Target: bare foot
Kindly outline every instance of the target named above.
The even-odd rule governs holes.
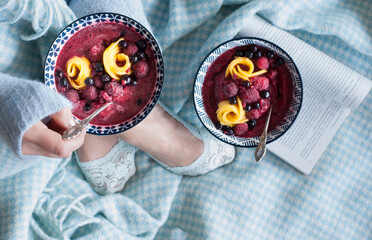
[[[86,134],[84,143],[77,151],[78,156],[80,162],[87,162],[95,160],[104,157],[115,145],[118,141],[118,136],[116,135],[100,136],[90,134]]]
[[[131,129],[119,134],[119,137],[128,143],[133,145],[146,152],[155,158],[171,167],[178,167],[187,166],[191,164],[203,153],[204,147],[203,141],[196,137],[183,125],[166,112],[160,105],[156,105],[149,115],[140,123]]]

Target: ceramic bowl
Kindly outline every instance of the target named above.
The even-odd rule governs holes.
[[[65,44],[75,33],[84,28],[86,28],[92,25],[104,22],[110,22],[124,25],[127,27],[131,28],[140,34],[151,48],[155,56],[156,70],[156,80],[155,89],[149,101],[143,109],[137,114],[126,121],[117,124],[109,125],[104,125],[90,124],[87,128],[88,133],[99,135],[106,135],[119,133],[131,128],[140,122],[149,114],[156,104],[160,96],[163,84],[164,76],[164,66],[162,54],[159,45],[153,35],[142,25],[133,19],[126,16],[114,13],[96,13],[80,18],[73,22],[60,32],[52,44],[50,48],[45,61],[44,76],[44,81],[47,86],[57,91],[54,73],[58,56]],[[75,116],[74,116],[77,121],[81,120]]]
[[[300,111],[302,103],[303,92],[301,76],[295,64],[290,56],[281,48],[272,42],[262,39],[249,37],[249,38],[232,39],[219,45],[208,54],[202,62],[195,76],[193,96],[194,104],[197,115],[204,126],[209,132],[217,138],[229,144],[240,147],[256,147],[258,144],[260,136],[250,137],[248,138],[225,134],[222,130],[218,129],[212,121],[206,111],[202,94],[202,91],[205,78],[208,69],[215,60],[225,52],[231,49],[239,46],[252,45],[252,44],[270,49],[284,60],[284,64],[286,64],[289,71],[292,82],[293,90],[293,94],[289,109],[285,115],[284,119],[273,129],[268,134],[267,143],[273,142],[283,135],[293,124]]]

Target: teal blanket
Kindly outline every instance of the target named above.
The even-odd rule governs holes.
[[[256,164],[253,157],[253,149],[237,149],[237,156],[233,163],[202,176],[196,177],[181,177],[166,170],[142,152],[136,152],[137,171],[122,192],[105,196],[97,195],[85,180],[74,159],[55,160],[43,159],[36,165],[0,180],[0,239],[319,239],[372,239],[372,97],[370,93],[360,106],[349,115],[309,176],[303,175],[269,152],[261,164]],[[196,116],[192,100],[192,85],[197,68],[207,53],[220,43],[234,37],[251,15],[258,14],[273,24],[287,31],[372,80],[372,3],[368,0],[315,0],[311,1],[271,0],[219,0],[215,1],[147,0],[142,2],[153,32],[163,48],[166,80],[161,100],[187,121],[201,128],[201,124]],[[2,35],[0,43],[0,68],[4,62],[4,54],[10,51],[5,43],[6,36]],[[0,161],[15,157],[0,141]],[[28,69],[29,77],[40,76],[41,71]],[[12,166],[0,165],[4,171]],[[26,63],[30,58],[21,60]]]

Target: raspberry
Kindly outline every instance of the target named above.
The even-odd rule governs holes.
[[[267,89],[269,85],[269,79],[266,77],[255,77],[252,79],[252,83],[253,87],[260,91]]]
[[[230,97],[228,98],[235,96],[238,92],[239,89],[236,83],[235,82],[232,82],[228,83],[228,84],[224,86],[223,91],[224,89],[224,95],[225,93],[226,97]]]
[[[96,76],[92,79],[94,79],[94,86],[99,89],[103,89],[104,85],[104,84],[101,79],[101,76]]]
[[[259,102],[261,111],[262,109],[264,113],[265,112],[268,110],[268,109],[270,105],[270,100],[268,99],[260,99]]]
[[[102,58],[103,53],[105,49],[102,45],[94,45],[94,47],[93,45],[89,51],[89,55],[88,55],[91,62],[99,62]]]
[[[252,103],[257,101],[261,98],[260,97],[259,93],[255,88],[251,87],[247,89],[243,91],[242,91],[239,93],[241,100],[247,103]]]
[[[66,98],[70,100],[71,102],[75,103],[79,101],[80,99],[79,95],[77,91],[72,89],[70,89],[66,91],[65,94]]]
[[[123,102],[129,100],[132,96],[133,91],[130,91],[130,88],[129,90],[127,86],[126,88],[124,88],[122,92],[119,94],[113,97],[113,100],[116,102]]]
[[[235,125],[233,130],[234,130],[235,135],[240,136],[244,135],[248,130],[248,124],[246,123],[243,123]]]
[[[135,55],[138,51],[138,47],[135,45],[137,44],[135,44],[131,42],[132,43],[128,43],[128,45],[123,51],[123,53],[129,56],[131,56]]]
[[[260,57],[257,61],[256,63],[258,68],[263,69],[268,69],[269,67],[269,62],[267,58],[268,57]]]
[[[252,110],[246,113],[247,118],[250,119],[257,119],[261,116],[260,111],[256,109],[252,109]]]
[[[109,95],[113,97],[116,97],[123,93],[123,88],[118,82],[114,81],[115,82],[110,82],[105,85],[104,88],[104,89],[107,93]]]
[[[84,88],[83,93],[84,97],[88,100],[94,100],[96,99],[98,95],[97,88],[93,86],[88,86]]]
[[[112,101],[112,97],[109,95],[108,95],[106,91],[102,90],[100,91],[99,92],[99,100],[101,104],[102,102],[102,104],[107,102],[111,102]]]
[[[137,79],[144,78],[148,73],[149,69],[149,65],[145,62],[140,61],[135,64],[134,64],[133,68],[133,72],[135,76]]]
[[[270,80],[275,78],[277,76],[278,72],[277,70],[273,69],[274,70],[270,70],[270,71],[266,73],[266,75]]]

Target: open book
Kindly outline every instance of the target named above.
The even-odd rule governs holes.
[[[303,101],[301,110],[295,122],[286,133],[277,140],[267,145],[267,149],[269,150],[300,171],[306,174],[309,174],[334,136],[341,124],[352,110],[357,108],[367,95],[372,85],[371,81],[344,65],[290,34],[282,30],[275,27],[261,18],[255,15],[248,22],[238,33],[237,37],[256,37],[268,40],[276,44],[288,53],[292,58],[299,70],[303,83]]]

